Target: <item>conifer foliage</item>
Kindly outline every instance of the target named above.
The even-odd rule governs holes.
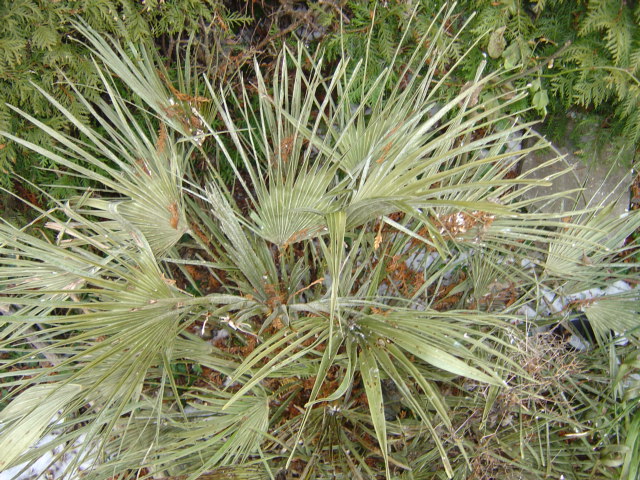
[[[453,80],[452,96],[461,85],[472,79],[478,64],[488,60],[490,70],[505,69],[495,87],[503,91],[527,85],[532,94],[526,101],[533,109],[529,118],[550,115],[549,131],[564,132],[568,113],[585,117],[583,123],[597,124],[602,145],[614,143],[629,150],[628,162],[640,144],[640,7],[638,3],[614,0],[538,0],[505,0],[499,1],[463,0],[458,3],[445,37],[428,41],[453,41],[454,47],[448,50],[450,56],[430,60],[441,62],[444,72],[467,53]],[[388,46],[397,42],[405,28],[412,9],[418,8],[417,21],[410,26],[414,39],[418,39],[444,2],[419,2],[417,7],[403,2],[354,1],[347,2],[352,22],[341,27],[340,34],[324,41],[330,54],[338,54],[343,46],[355,57],[370,52],[372,64],[385,65],[391,60],[393,49]],[[363,31],[375,30],[370,42]],[[468,28],[461,28],[467,22]]]
[[[163,0],[97,0],[85,1],[10,0],[0,2],[0,115],[0,129],[11,132],[21,132],[32,141],[49,147],[50,138],[41,131],[30,127],[11,114],[7,104],[22,107],[54,129],[70,131],[74,128],[65,117],[39,94],[35,85],[46,86],[50,93],[76,116],[89,118],[88,111],[82,103],[75,100],[73,93],[69,91],[66,81],[70,80],[81,89],[84,96],[92,101],[98,99],[100,79],[81,37],[73,28],[71,22],[79,16],[101,32],[111,34],[124,41],[154,40],[160,43],[169,44],[198,30],[202,24],[224,25],[227,19],[233,27],[245,19],[230,14],[218,0],[183,0],[167,2]],[[0,184],[6,188],[9,184],[8,171],[15,171],[37,184],[43,179],[53,181],[50,176],[33,168],[52,166],[45,158],[31,153],[0,136]],[[58,178],[57,182],[62,185],[72,179]],[[224,35],[225,30],[219,27],[220,35]]]

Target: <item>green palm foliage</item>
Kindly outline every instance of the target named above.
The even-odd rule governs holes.
[[[240,91],[194,79],[188,58],[176,87],[170,84],[146,49],[113,46],[86,26],[78,25],[101,67],[104,90],[98,103],[79,97],[102,127],[93,128],[42,92],[76,127],[76,136],[59,132],[14,108],[55,140],[56,148],[49,151],[2,131],[6,137],[45,156],[67,174],[82,176],[100,186],[68,199],[52,199],[57,205],[26,227],[0,224],[0,283],[4,300],[15,312],[2,318],[2,387],[9,391],[8,404],[0,413],[0,469],[30,461],[57,446],[58,457],[75,452],[67,472],[92,479],[168,476],[181,478],[360,478],[612,478],[635,469],[638,417],[633,407],[637,365],[628,354],[638,340],[637,297],[630,293],[605,297],[610,308],[583,304],[602,342],[595,355],[573,355],[549,335],[527,336],[529,326],[519,308],[544,302],[543,290],[566,295],[624,278],[633,267],[628,249],[618,242],[640,226],[639,213],[611,222],[598,208],[542,214],[538,206],[568,192],[537,198],[526,194],[536,186],[550,184],[513,171],[528,152],[547,146],[530,126],[500,112],[526,95],[526,91],[490,98],[480,94],[491,78],[479,70],[475,80],[450,101],[443,101],[439,90],[456,72],[436,78],[434,57],[447,54],[437,41],[415,51],[409,64],[385,67],[366,92],[355,80],[369,68],[366,58],[327,65],[301,48],[283,51],[277,69],[266,75],[257,64]],[[616,345],[608,336],[611,329],[628,336],[628,346]],[[134,91],[139,102],[129,105],[118,93],[123,87]],[[506,147],[518,135],[531,146],[515,152]],[[216,151],[214,159],[205,155],[204,142]],[[402,86],[390,82],[401,68]],[[630,358],[622,372],[615,359]]]

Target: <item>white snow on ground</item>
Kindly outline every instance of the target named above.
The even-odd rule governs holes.
[[[0,480],[32,480],[41,475],[48,480],[73,480],[80,477],[83,471],[89,470],[92,465],[92,461],[86,461],[75,468],[76,474],[64,476],[64,472],[68,469],[75,463],[77,458],[81,453],[80,448],[85,441],[85,436],[81,435],[75,443],[77,446],[68,451],[52,465],[54,458],[63,450],[64,446],[59,446],[52,450],[45,453],[35,462],[23,472],[21,472],[25,467],[27,463],[24,463],[0,472]],[[35,448],[50,442],[55,441],[56,436],[60,433],[54,431],[41,439],[34,447]]]
[[[435,252],[428,253],[425,257],[425,251],[413,253],[406,258],[405,263],[409,269],[430,268],[431,264],[440,256]]]
[[[622,280],[618,280],[611,285],[605,288],[594,288],[563,296],[557,295],[549,290],[542,290],[544,300],[546,301],[546,305],[540,305],[540,309],[536,310],[530,305],[523,305],[516,313],[524,317],[525,321],[533,321],[562,312],[571,302],[588,300],[600,297],[611,296],[627,292],[634,289],[630,284]],[[586,343],[578,336],[572,334],[568,343],[577,350],[583,351],[589,349],[590,345]],[[613,332],[617,338],[615,341],[616,345],[626,345],[629,341],[621,333]],[[635,289],[640,291],[639,285]],[[534,329],[534,331],[539,331],[542,329]],[[546,327],[541,330],[545,330],[550,327]]]
[[[541,289],[542,297],[542,303],[540,313],[546,316],[553,314],[558,313],[563,309],[566,304],[562,301],[561,297],[554,292],[546,289]]]

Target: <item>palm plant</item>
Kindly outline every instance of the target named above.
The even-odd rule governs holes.
[[[538,206],[567,192],[539,197],[525,196],[533,188],[551,183],[515,174],[513,169],[528,152],[548,146],[530,126],[500,112],[526,96],[526,90],[491,98],[481,91],[492,78],[481,73],[450,102],[440,100],[440,87],[453,78],[457,64],[437,77],[441,41],[416,49],[408,65],[389,65],[365,92],[355,79],[368,70],[367,59],[327,65],[301,48],[283,50],[274,71],[266,78],[258,65],[239,91],[197,79],[188,57],[174,86],[147,50],[130,45],[128,52],[79,23],[78,29],[90,44],[104,84],[103,101],[93,104],[77,93],[100,127],[78,118],[41,91],[78,129],[74,135],[57,131],[14,108],[55,140],[56,150],[46,150],[8,133],[1,134],[53,160],[65,174],[82,176],[99,186],[68,199],[51,199],[56,205],[26,227],[0,224],[0,278],[4,300],[15,310],[2,325],[2,387],[10,390],[8,405],[0,413],[0,468],[32,462],[55,447],[59,458],[74,451],[66,473],[92,479],[172,476],[183,478],[465,478],[616,477],[619,467],[631,471],[624,432],[610,432],[617,417],[600,426],[589,423],[594,412],[627,391],[626,405],[632,405],[634,362],[619,376],[604,367],[637,344],[637,297],[629,293],[608,298],[613,315],[594,304],[583,305],[600,334],[602,355],[576,361],[554,342],[528,339],[520,307],[542,301],[542,288],[564,295],[626,276],[631,266],[619,241],[640,226],[640,213],[610,221],[597,208],[541,214]],[[625,348],[607,341],[611,326],[631,340]],[[620,411],[637,437],[637,413],[629,406]],[[513,153],[506,146],[516,134],[532,146]],[[598,453],[606,447],[623,453],[617,466]],[[402,68],[403,85],[390,84],[391,70]],[[125,101],[121,89],[130,89],[136,101]],[[433,24],[437,35],[446,40],[446,30]]]

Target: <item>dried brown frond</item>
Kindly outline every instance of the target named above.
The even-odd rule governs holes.
[[[207,103],[211,101],[210,99],[200,96],[192,96],[181,92],[176,89],[169,81],[163,73],[159,70],[157,70],[158,75],[160,79],[164,82],[167,87],[176,98],[181,101],[191,103],[198,104],[203,103]]]
[[[169,222],[171,227],[175,230],[179,229],[178,228],[179,220],[179,216],[177,204],[176,202],[171,203],[168,208],[171,216]]]
[[[161,155],[165,152],[168,140],[168,133],[166,125],[163,123],[161,123],[158,132],[158,137],[155,145],[157,154]]]
[[[206,236],[199,226],[195,223],[191,223],[190,225],[191,229],[200,239],[205,245],[210,246],[211,242],[210,238]]]
[[[476,236],[481,237],[488,229],[496,218],[495,215],[482,211],[462,212],[463,211],[443,216],[436,215],[433,219],[433,224],[437,226],[441,235],[453,239],[458,238],[475,228],[477,229]]]
[[[293,233],[284,243],[283,248],[287,248],[289,245],[300,242],[308,237],[310,233],[313,233],[319,231],[320,227],[310,227],[298,231]]]
[[[136,159],[136,164],[147,176],[151,176],[151,173],[149,169],[145,160],[141,158]]]
[[[398,288],[405,296],[410,298],[421,288],[424,283],[424,276],[422,272],[410,268],[405,262],[403,256],[399,255],[394,255],[386,268],[389,278],[396,288]]]
[[[294,146],[296,138],[295,134],[287,137],[283,139],[278,147],[278,155],[281,161],[286,164],[288,162],[289,158]]]
[[[389,152],[395,143],[394,140],[390,140],[383,148],[380,157],[377,161],[377,163],[382,163],[386,158]],[[397,132],[401,125],[398,125],[385,135],[385,139],[387,139]]]
[[[381,156],[380,157],[377,161],[377,163],[383,163],[386,158],[388,154],[392,147],[393,147],[394,143],[393,141],[390,141],[383,147]]]
[[[267,296],[266,304],[270,309],[272,311],[280,305],[286,303],[286,294],[282,293],[282,289],[278,284],[278,286],[268,283],[264,287],[265,292]]]

